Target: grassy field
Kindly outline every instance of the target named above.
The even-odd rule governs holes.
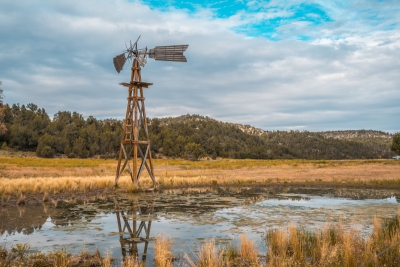
[[[331,187],[383,188],[400,189],[400,160],[271,160],[247,160],[225,159],[198,161],[190,161],[178,159],[159,159],[154,161],[156,179],[160,188],[211,186],[234,186],[248,184],[268,186],[273,185],[285,185]],[[51,159],[37,158],[28,153],[3,154],[0,157],[0,196],[3,200],[6,196],[13,196],[31,194],[56,194],[66,192],[77,193],[113,187],[117,161],[110,159],[75,159],[59,158]],[[130,180],[126,169],[119,182],[119,187],[124,190],[133,191],[139,190]],[[143,172],[141,179],[142,188],[152,187],[152,183],[146,172]]]

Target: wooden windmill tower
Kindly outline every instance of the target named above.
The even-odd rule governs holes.
[[[150,141],[147,123],[147,119],[145,110],[143,88],[148,88],[152,83],[142,82],[141,75],[141,67],[144,67],[147,62],[147,57],[152,58],[156,60],[169,61],[186,62],[186,57],[182,54],[188,47],[188,45],[156,46],[155,48],[147,50],[147,46],[145,49],[138,49],[137,45],[140,35],[136,42],[128,47],[124,52],[113,59],[115,68],[118,73],[121,71],[127,59],[133,59],[130,83],[119,83],[128,88],[128,100],[124,125],[124,133],[120,148],[119,159],[116,172],[115,182],[115,186],[118,186],[118,181],[123,171],[127,166],[132,182],[140,187],[139,180],[144,168],[146,169],[153,183],[154,188],[158,188],[154,172],[152,161]],[[132,157],[132,168],[129,161]]]

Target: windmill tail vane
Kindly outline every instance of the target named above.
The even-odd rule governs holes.
[[[143,49],[138,49],[137,45],[140,35],[134,44],[130,43],[130,46],[121,54],[113,58],[114,65],[117,72],[120,73],[124,65],[128,59],[134,58],[138,60],[140,66],[144,67],[147,62],[147,57],[150,58],[161,61],[187,62],[186,57],[182,54],[185,52],[189,45],[179,45],[161,46],[157,46],[153,48],[148,50],[147,47]]]

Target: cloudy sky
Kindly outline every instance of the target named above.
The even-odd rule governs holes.
[[[111,60],[125,49],[125,44],[141,35],[139,48],[178,44],[190,44],[186,54],[188,63],[163,62],[150,59],[142,71],[142,80],[155,84],[145,91],[147,116],[152,118],[196,114],[207,116],[223,121],[247,124],[267,130],[299,130],[318,131],[356,129],[371,129],[392,132],[400,131],[400,4],[398,0],[322,0],[216,1],[144,0],[140,1],[112,0],[32,0],[28,1],[0,0],[0,79],[6,103],[34,104],[46,109],[51,118],[58,111],[77,111],[86,117],[90,115],[100,119],[109,118],[122,119],[125,115],[127,90],[118,83],[130,81],[130,69],[127,65],[118,75]]]

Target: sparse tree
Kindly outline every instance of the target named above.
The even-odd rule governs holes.
[[[54,156],[55,154],[55,150],[52,148],[56,146],[56,138],[46,133],[40,137],[39,140],[36,151],[36,155],[40,157],[44,157],[49,158]]]
[[[186,159],[195,160],[199,160],[199,158],[205,155],[205,152],[202,146],[201,145],[196,143],[191,142],[184,146],[185,156]]]
[[[400,155],[400,132],[399,132],[395,134],[394,133],[392,140],[391,150],[397,154],[398,155]]]

